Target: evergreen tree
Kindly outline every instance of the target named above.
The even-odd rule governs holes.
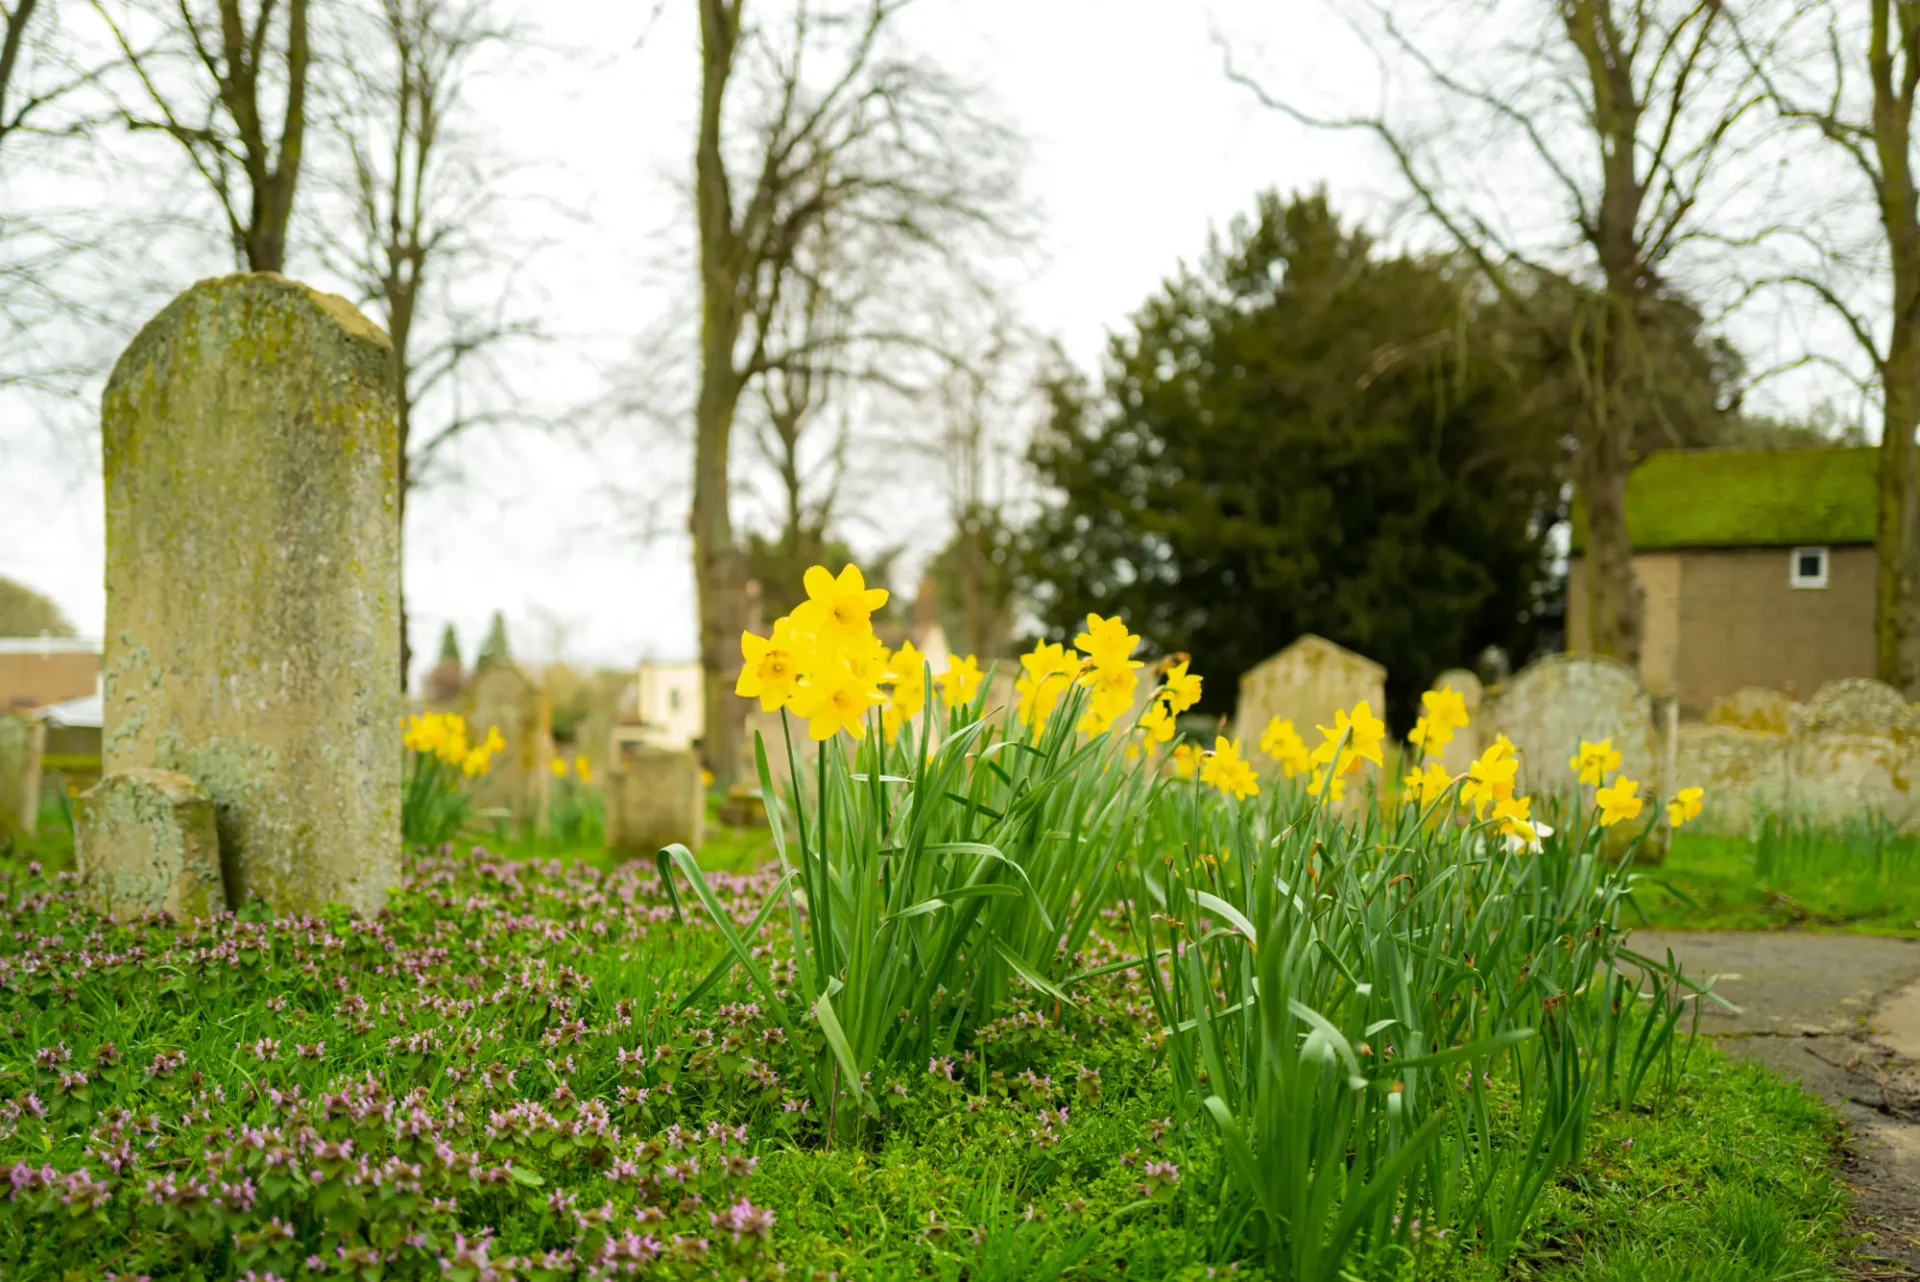
[[[458,668],[462,662],[456,633],[453,624],[449,623],[444,627],[439,649],[436,665],[451,665]],[[504,628],[502,634],[504,646]],[[500,618],[496,613],[495,619]]]
[[[475,662],[476,671],[498,662],[509,661],[511,657],[506,627],[502,611],[496,610],[492,614],[487,631],[481,643]]]

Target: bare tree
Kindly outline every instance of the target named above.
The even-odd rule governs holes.
[[[1004,160],[1014,140],[982,116],[966,88],[934,66],[895,49],[894,26],[905,0],[867,0],[835,6],[824,0],[796,0],[776,28],[747,26],[743,0],[701,0],[702,87],[694,186],[701,284],[700,376],[694,412],[694,483],[690,518],[708,711],[705,756],[715,775],[728,779],[740,768],[743,722],[731,693],[740,662],[738,640],[748,613],[747,572],[732,516],[732,432],[742,396],[756,380],[801,370],[880,368],[875,351],[925,351],[929,340],[908,311],[868,291],[878,305],[850,307],[821,264],[870,261],[880,245],[894,267],[960,265],[981,232],[998,234],[1012,194],[1013,178]],[[795,296],[804,297],[810,279],[822,282],[822,305],[841,322],[810,336],[790,323]],[[823,235],[835,252],[828,260],[812,255]]]
[[[248,270],[283,272],[306,141],[312,48],[307,0],[229,0],[214,0],[209,8],[199,0],[90,0],[110,32],[138,88],[119,110],[131,129],[160,131],[177,142],[218,204],[238,263]],[[270,117],[270,104],[276,97],[282,105],[277,124]]]
[[[391,338],[398,411],[401,519],[412,491],[431,480],[451,445],[475,427],[498,422],[514,411],[498,398],[475,397],[461,383],[475,374],[499,384],[493,359],[507,343],[538,337],[538,325],[510,310],[517,266],[491,225],[502,167],[494,141],[470,128],[474,110],[468,91],[489,72],[484,56],[517,36],[496,18],[491,0],[373,0],[362,28],[351,32],[345,98],[334,129],[344,153],[336,194],[350,212],[349,230],[323,242],[319,254],[377,312]],[[461,278],[496,281],[502,292],[486,307],[474,307],[459,286]],[[403,597],[403,682],[411,661]]]
[[[1670,285],[1682,253],[1696,241],[1719,234],[1711,184],[1718,170],[1750,143],[1746,123],[1761,94],[1739,56],[1720,0],[1519,0],[1442,11],[1463,25],[1459,49],[1437,51],[1407,25],[1404,7],[1374,6],[1368,40],[1384,67],[1409,70],[1433,97],[1424,124],[1391,118],[1386,105],[1358,114],[1320,114],[1271,92],[1227,58],[1227,73],[1270,107],[1310,126],[1367,133],[1382,144],[1421,213],[1441,230],[1509,301],[1524,310],[1531,302],[1525,283],[1567,272],[1594,285],[1599,305],[1580,309],[1573,327],[1558,334],[1580,375],[1584,404],[1571,471],[1588,522],[1585,587],[1590,646],[1596,651],[1637,663],[1641,638],[1641,608],[1623,502],[1649,359],[1645,321]],[[1437,119],[1484,127],[1477,156],[1449,150]],[[1525,188],[1554,212],[1529,219],[1510,216],[1507,197]],[[1485,33],[1518,26],[1535,34],[1523,45],[1499,47]],[[1479,183],[1480,174],[1499,174],[1498,185]]]
[[[1875,599],[1876,668],[1879,678],[1912,694],[1920,691],[1920,488],[1916,462],[1916,429],[1920,427],[1920,212],[1913,155],[1916,93],[1920,86],[1920,4],[1913,0],[1868,0],[1864,7],[1821,0],[1795,0],[1776,30],[1798,28],[1801,39],[1747,45],[1749,57],[1784,121],[1824,139],[1870,195],[1878,234],[1866,255],[1854,253],[1846,230],[1814,220],[1786,239],[1813,259],[1755,282],[1807,291],[1830,308],[1868,364],[1883,418],[1878,460],[1877,569]],[[1862,208],[1850,191],[1849,205]]]

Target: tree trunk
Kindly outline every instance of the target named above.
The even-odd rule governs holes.
[[[406,543],[405,520],[408,500],[413,481],[409,458],[411,407],[409,380],[410,369],[406,351],[411,316],[410,295],[402,301],[390,293],[389,310],[393,358],[392,362],[397,414],[397,480],[401,582],[399,597],[401,656],[401,689],[404,694],[409,688],[409,676],[412,654],[405,583],[404,551]]]
[[[1598,428],[1582,448],[1575,470],[1576,487],[1588,524],[1585,583],[1589,623],[1587,643],[1592,653],[1613,657],[1637,668],[1641,636],[1641,591],[1633,572],[1631,543],[1625,520],[1626,483],[1630,466],[1612,423]]]
[[[1906,6],[1875,0],[1871,10],[1869,66],[1873,92],[1873,143],[1879,165],[1879,209],[1887,239],[1893,287],[1892,329],[1882,366],[1883,426],[1878,460],[1875,619],[1877,676],[1914,699],[1920,688],[1920,542],[1920,496],[1916,492],[1916,424],[1920,424],[1920,219],[1910,154],[1918,46],[1905,18]],[[1896,73],[1896,50],[1905,65]]]
[[[725,91],[740,33],[740,0],[700,0],[702,43],[701,110],[696,151],[695,204],[699,235],[702,301],[700,390],[695,412],[695,472],[690,518],[705,693],[703,755],[707,767],[722,785],[732,780],[742,766],[746,708],[732,690],[741,667],[740,640],[748,609],[746,566],[733,537],[730,512],[730,434],[743,381],[735,362],[743,320],[741,294],[745,262],[731,207],[731,192],[721,147]]]
[[[1914,617],[1920,594],[1914,572],[1920,565],[1920,492],[1917,488],[1915,431],[1920,424],[1920,346],[1913,321],[1897,315],[1888,358],[1883,370],[1883,426],[1878,461],[1875,618],[1877,676],[1913,699],[1920,691],[1920,630]]]

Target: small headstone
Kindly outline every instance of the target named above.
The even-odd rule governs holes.
[[[1851,678],[1831,682],[1821,687],[1807,703],[1792,708],[1788,728],[1795,735],[1825,733],[1883,735],[1912,734],[1920,730],[1920,716],[1896,688],[1870,678]]]
[[[1786,733],[1790,712],[1795,706],[1794,700],[1782,691],[1768,688],[1745,687],[1715,701],[1704,718],[1708,724],[1735,729],[1780,734]]]
[[[279,912],[304,913],[333,901],[371,913],[400,879],[399,457],[389,341],[349,303],[274,274],[249,273],[202,281],[175,299],[128,345],[109,379],[101,412],[106,527],[105,770],[176,769],[212,798],[236,904],[258,895]]]
[[[605,835],[608,851],[621,857],[650,856],[666,845],[679,843],[697,851],[703,834],[705,799],[699,756],[691,750],[638,747],[625,751],[605,777]]]
[[[99,910],[122,920],[163,912],[178,920],[211,917],[227,908],[213,799],[190,778],[171,771],[137,768],[108,775],[76,801],[76,865],[86,894]]]
[[[551,765],[554,755],[550,701],[538,683],[511,660],[498,660],[480,669],[469,684],[467,720],[471,739],[478,744],[495,728],[506,744],[474,791],[477,806],[508,810],[522,823],[544,828],[551,791]]]
[[[1241,675],[1235,732],[1245,745],[1259,744],[1271,717],[1290,720],[1309,747],[1320,742],[1314,728],[1334,725],[1335,713],[1365,701],[1375,716],[1384,716],[1386,670],[1382,665],[1309,633]]]
[[[41,780],[46,728],[38,719],[0,709],[0,837],[32,836],[36,830],[41,791]]]
[[[1663,788],[1661,744],[1656,732],[1651,698],[1631,669],[1616,660],[1590,655],[1560,654],[1538,661],[1511,678],[1492,710],[1486,737],[1505,732],[1521,756],[1523,789],[1531,794],[1558,795],[1572,791],[1578,778],[1568,764],[1584,741],[1609,740],[1622,757],[1620,772],[1642,784],[1641,796],[1649,797]]]

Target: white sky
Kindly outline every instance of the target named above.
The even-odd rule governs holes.
[[[1314,102],[1372,76],[1372,66],[1327,4],[1304,0],[924,0],[911,25],[914,42],[986,85],[1001,111],[1032,139],[1030,186],[1043,217],[1043,239],[1018,300],[1026,322],[1058,340],[1082,369],[1094,369],[1109,333],[1266,186],[1300,191],[1325,184],[1343,214],[1381,219],[1401,194],[1391,170],[1362,138],[1309,131],[1266,111],[1223,77],[1215,30],[1299,99]],[[681,188],[690,169],[698,52],[691,4],[673,3],[641,40],[649,5],[619,0],[522,0],[544,49],[520,55],[480,102],[508,151],[530,166],[526,183],[541,199],[516,205],[517,227],[548,242],[523,298],[558,337],[512,373],[529,407],[562,419],[603,392],[605,375],[692,298],[683,287],[692,234]],[[408,516],[407,579],[415,648],[429,659],[443,622],[454,622],[469,657],[490,611],[506,611],[517,654],[604,663],[693,656],[692,588],[685,539],[669,536],[641,544],[612,528],[596,495],[609,482],[658,497],[680,525],[686,484],[680,452],[636,422],[601,433],[591,445],[533,432],[498,433],[465,446],[458,461],[469,484],[419,493]],[[92,410],[28,408],[0,399],[0,572],[50,593],[88,635],[103,623],[101,507],[95,455],[71,424]],[[874,492],[849,497],[886,528],[855,527],[856,546],[905,541],[924,552],[945,537],[928,504]],[[199,262],[184,253],[175,288],[229,266],[215,252]],[[330,287],[326,274],[296,260],[290,271]],[[146,315],[124,317],[129,334]]]

